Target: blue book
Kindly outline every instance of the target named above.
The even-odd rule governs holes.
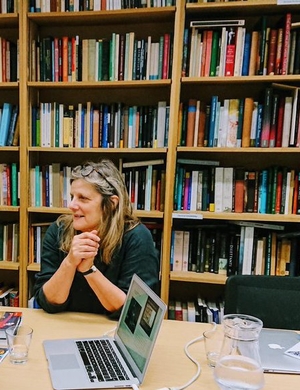
[[[35,202],[34,206],[39,207],[41,206],[40,199],[40,194],[41,196],[40,189],[40,166],[38,165],[36,166],[35,167],[35,178],[34,176],[35,184]]]
[[[261,171],[260,176],[259,192],[258,203],[258,213],[265,214],[267,211],[267,204],[268,184],[268,171],[269,170],[265,169]]]
[[[108,148],[108,140],[109,122],[109,109],[107,104],[105,104],[103,108],[103,124],[102,143],[102,147],[104,148]]]
[[[209,129],[208,146],[211,147],[215,146],[214,145],[214,138],[216,122],[217,110],[218,100],[218,96],[212,96],[211,101],[211,106],[209,124],[210,122]]]
[[[257,111],[257,117],[256,132],[255,143],[255,147],[260,147],[261,145],[261,135],[262,131],[263,115],[263,106],[262,104],[258,104]]]
[[[5,102],[3,105],[2,114],[0,125],[0,146],[5,146],[7,145],[7,141],[9,128],[12,110],[12,104],[10,103]]]
[[[182,210],[183,208],[183,201],[182,203],[183,197],[183,187],[184,175],[185,169],[182,167],[178,167],[178,175],[177,194],[177,210]]]
[[[242,70],[241,75],[244,76],[248,76],[249,74],[250,55],[251,49],[251,33],[249,32],[247,32],[245,36],[244,49],[242,66]]]

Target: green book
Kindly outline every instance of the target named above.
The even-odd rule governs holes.
[[[219,32],[220,31],[217,30],[213,31],[212,45],[211,58],[210,67],[210,71],[209,75],[212,76],[216,76],[217,64],[218,55],[219,49]]]
[[[11,202],[12,206],[17,206],[18,204],[18,178],[17,165],[16,163],[12,163],[11,166],[11,187],[12,191],[11,196]]]

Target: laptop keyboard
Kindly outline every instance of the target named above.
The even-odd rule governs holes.
[[[125,380],[129,378],[121,364],[118,358],[109,341],[100,339],[102,340],[94,340],[76,341],[77,346],[89,377],[91,382],[96,382]]]

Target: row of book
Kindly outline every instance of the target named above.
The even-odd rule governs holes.
[[[202,273],[206,272],[220,274],[228,276],[237,274],[252,275],[299,276],[300,267],[299,260],[299,232],[283,232],[284,226],[268,223],[253,223],[245,221],[237,221],[229,224],[219,225],[200,225],[183,230],[173,230],[172,235],[171,258],[171,270],[175,271],[194,272]]]
[[[94,1],[86,0],[57,0],[53,1],[31,0],[29,3],[29,12],[75,12],[84,11],[117,10],[125,9],[144,8],[163,7],[175,5],[175,0],[92,0]]]
[[[223,212],[273,214],[300,214],[300,191],[299,182],[300,174],[299,170],[291,169],[284,167],[274,166],[260,170],[251,170],[240,168],[203,165],[201,167],[191,164],[194,160],[186,159],[178,159],[178,163],[176,171],[174,194],[174,210],[181,210]],[[198,163],[205,164],[205,160],[199,160]],[[214,163],[214,161],[208,161],[207,164]]]
[[[74,37],[52,37],[48,36],[32,42],[32,62],[31,81],[61,81],[65,82],[78,81],[112,81],[151,80],[166,79],[170,78],[172,66],[173,39],[171,34],[166,33],[157,39],[150,36],[144,39],[137,39],[135,32],[128,32],[123,34],[117,33],[112,33],[110,38],[99,38],[81,39],[78,35]]]
[[[0,223],[0,261],[7,261],[18,262],[19,256],[19,223]]]
[[[193,147],[260,147],[268,148],[275,147],[300,147],[300,141],[299,88],[294,86],[274,83],[263,91],[263,96],[260,100],[250,97],[240,99],[236,98],[225,99],[221,102],[217,95],[212,96],[208,103],[192,98],[185,103],[181,101],[179,114],[178,145]]]
[[[185,29],[184,45],[188,48],[183,50],[186,55],[183,59],[182,70],[183,76],[196,77],[237,76],[272,75],[298,74],[300,70],[300,55],[296,55],[297,31],[292,31],[292,26],[297,27],[298,23],[292,24],[292,13],[288,13],[272,26],[264,14],[261,19],[260,27],[252,31],[246,28],[244,19],[209,21],[192,21],[189,28]]]
[[[150,160],[149,164],[145,161],[123,164],[123,176],[130,198],[132,205],[135,210],[158,211],[164,211],[164,205],[165,175],[164,160]],[[71,166],[62,166],[59,162],[45,165],[37,165],[31,168],[30,173],[30,177],[31,205],[35,207],[68,207],[70,200],[70,188]]]
[[[123,163],[123,175],[126,187],[134,210],[157,211],[164,211],[165,196],[164,198],[165,191],[166,173],[163,159],[156,159],[158,160],[138,161],[130,163]]]
[[[51,222],[42,222],[44,223],[38,222],[40,223],[32,223],[30,227],[29,234],[29,263],[35,263],[40,264],[42,251],[43,240],[45,236],[47,230]],[[152,235],[153,242],[159,254],[161,254],[162,240],[162,224],[154,222],[148,221],[143,222],[150,231]]]
[[[176,300],[170,300],[168,307],[168,319],[173,320],[194,322],[198,322],[209,323],[214,322],[221,325],[224,314],[224,304],[223,300],[219,300],[218,302],[208,301],[200,297],[195,300],[186,301]]]
[[[19,206],[19,172],[17,163],[5,164],[7,163],[0,163],[0,206]]]
[[[1,0],[0,5],[0,13],[4,14],[11,13],[17,13],[19,10],[19,4],[20,0]]]
[[[65,105],[61,103],[54,102],[50,103],[42,103],[38,106],[32,107],[32,120],[31,145],[46,147],[109,148],[154,148],[167,146],[168,142],[169,122],[169,107],[165,101],[161,101],[155,106],[129,106],[120,102],[110,104],[86,102],[86,104],[78,103],[77,107],[73,105]]]
[[[19,146],[19,134],[20,130],[19,117],[19,106],[8,102],[4,102],[2,107],[0,109],[0,146]]]
[[[19,80],[19,71],[18,67],[19,61],[19,50],[18,48],[19,44],[19,40],[15,43],[3,37],[0,37],[0,82],[15,82]]]
[[[19,306],[19,291],[17,287],[11,286],[2,280],[0,283],[0,306],[20,307]]]

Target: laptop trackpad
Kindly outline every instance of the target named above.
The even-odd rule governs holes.
[[[51,364],[54,370],[76,369],[78,369],[79,365],[75,354],[58,354],[56,355],[50,355],[49,359],[50,357]]]

